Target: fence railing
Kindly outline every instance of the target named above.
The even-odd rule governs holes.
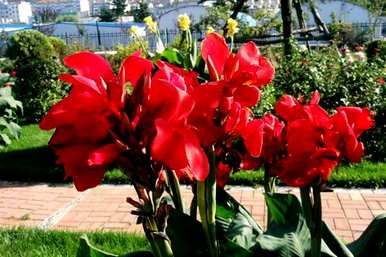
[[[55,35],[65,41],[67,45],[79,45],[86,48],[93,49],[100,49],[109,50],[114,48],[114,46],[118,44],[125,45],[129,44],[133,39],[128,33],[122,32],[116,32],[114,33],[96,33],[79,35],[81,34],[67,34]],[[364,23],[358,23],[352,24],[352,29],[358,33],[367,33],[370,39],[378,39],[386,36],[386,22],[376,24]],[[277,33],[272,33],[268,35],[262,35],[252,39],[259,45],[267,45],[281,42],[282,36]],[[175,30],[165,30],[160,32],[163,42],[169,44],[174,41],[179,34],[179,32]],[[315,30],[307,40],[312,44],[320,44],[327,41],[323,34]],[[144,38],[149,44],[149,48],[154,50],[156,46],[156,37],[152,34],[147,34]],[[194,32],[192,36],[196,39],[201,40],[204,35],[202,32]],[[304,41],[303,37],[294,35],[297,41]]]
[[[112,50],[117,44],[126,45],[133,41],[133,39],[127,32],[120,32],[108,33],[104,32],[102,33],[92,33],[72,34],[66,33],[54,36],[58,37],[65,41],[66,44],[70,46],[75,46],[77,45],[81,48],[96,50]],[[351,24],[353,30],[359,33],[367,33],[369,39],[377,39],[386,37],[386,22],[374,24],[368,23],[357,23]],[[243,38],[237,41],[239,43],[248,40],[253,40],[258,45],[270,45],[282,42],[282,36],[278,33],[270,33],[270,34],[252,38]],[[169,44],[173,42],[179,34],[179,32],[175,30],[164,30],[160,32],[163,43]],[[307,39],[311,45],[319,45],[328,42],[322,33],[314,31],[311,36]],[[156,38],[154,34],[147,34],[144,38],[149,44],[149,48],[153,50],[156,48]],[[193,38],[200,41],[204,37],[204,32],[193,32]],[[7,39],[3,38],[0,41],[0,53],[3,52],[3,54]],[[298,41],[304,41],[304,37],[295,34],[295,39]]]

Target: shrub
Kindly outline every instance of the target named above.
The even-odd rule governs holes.
[[[15,33],[9,40],[7,52],[7,56],[11,59],[16,60],[20,62],[32,59],[45,59],[43,60],[51,59],[54,55],[54,49],[52,45],[44,34],[39,32],[35,30],[26,30]]]
[[[63,40],[57,37],[51,36],[47,38],[49,39],[49,41],[53,47],[55,55],[58,58],[62,61],[64,57],[65,56],[69,53],[69,49]]]
[[[22,102],[15,100],[12,94],[13,79],[11,77],[8,73],[0,73],[0,148],[11,143],[12,138],[18,139],[21,129],[17,123],[17,112],[22,112]]]
[[[367,57],[371,60],[377,58],[384,59],[382,60],[386,61],[386,41],[382,40],[375,40],[377,41],[373,41],[368,44],[366,50]]]
[[[8,58],[0,58],[0,72],[3,72],[8,73],[14,70],[14,65],[13,61]]]
[[[22,101],[24,108],[24,121],[29,122],[37,122],[42,116],[55,102],[63,97],[65,93],[64,84],[57,80],[59,74],[64,71],[64,67],[57,58],[57,54],[48,37],[37,31],[30,30],[15,33],[10,39],[7,54],[14,62],[17,75],[14,90],[17,97]]]
[[[108,59],[115,73],[117,73],[120,66],[123,60],[130,55],[141,48],[141,44],[136,41],[133,41],[126,46],[122,45],[117,45],[115,48],[116,53],[113,55],[107,56]],[[148,43],[144,42],[145,47],[147,47]]]

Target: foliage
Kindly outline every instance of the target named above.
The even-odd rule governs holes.
[[[368,58],[372,60],[378,58],[382,59],[382,60],[386,61],[386,41],[384,40],[376,40],[367,44],[366,53]]]
[[[138,7],[135,8],[131,10],[129,14],[133,16],[135,22],[143,22],[144,18],[145,18],[151,15],[151,14],[148,7],[148,3],[145,1],[141,1],[138,3]]]
[[[14,64],[12,60],[8,58],[0,58],[0,72],[6,72],[8,73],[14,70]]]
[[[52,58],[54,50],[47,37],[43,34],[37,31],[33,30],[26,30],[15,33],[10,39],[9,38],[7,56],[11,59],[20,62],[35,59],[41,60],[39,59],[47,60]]]
[[[14,99],[12,92],[13,80],[11,79],[9,74],[0,72],[0,148],[11,143],[11,139],[18,139],[20,135],[20,131],[21,129],[17,123],[17,113],[22,113],[22,103]]]
[[[63,61],[63,59],[68,53],[69,55],[69,49],[63,40],[57,37],[51,36],[49,37],[48,38],[50,43],[53,47],[55,56],[56,57],[61,61]]]
[[[16,71],[18,75],[15,84],[14,91],[18,99],[22,101],[24,108],[24,120],[30,122],[37,122],[42,116],[55,102],[63,97],[65,93],[63,83],[57,80],[59,74],[63,72],[64,68],[59,60],[55,59],[56,54],[54,48],[47,37],[38,31],[30,30],[32,31],[23,31],[15,33],[10,39],[7,54],[14,62]]]
[[[55,21],[58,23],[65,22],[79,22],[79,15],[77,14],[62,14],[58,15]]]
[[[356,29],[350,24],[339,21],[337,21],[333,19],[332,23],[328,24],[328,28],[332,36],[335,43],[339,46],[344,46],[346,45],[352,47],[356,45],[361,45],[368,41],[370,37],[369,36],[370,31],[366,30],[363,31]]]
[[[124,15],[125,14],[125,10],[127,5],[126,0],[112,0],[113,10],[116,17],[120,17]]]
[[[58,10],[55,9],[47,6],[48,7],[42,7],[35,10],[33,14],[35,22],[38,23],[48,23],[55,22],[58,16]]]
[[[117,16],[116,18],[114,11],[111,9],[107,9],[109,8],[102,7],[99,12],[98,19],[99,17],[99,21],[104,22],[113,22],[117,20]]]
[[[141,49],[141,44],[136,41],[132,41],[127,45],[126,46],[122,45],[116,45],[115,48],[116,53],[108,56],[108,59],[112,66],[114,72],[117,73],[121,64],[124,59],[136,51],[140,49]],[[144,43],[147,47],[148,42],[144,42]]]
[[[28,253],[28,257],[39,257],[43,256],[48,257],[60,257],[77,256],[81,233],[77,232],[69,232],[54,230],[44,230],[23,228],[7,229],[2,228],[0,231],[0,252],[2,253],[1,257],[21,257]],[[99,247],[106,249],[115,254],[122,254],[128,250],[133,251],[148,250],[150,246],[144,236],[119,232],[88,232],[87,235],[91,243]]]

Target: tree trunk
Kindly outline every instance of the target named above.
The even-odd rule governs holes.
[[[309,43],[307,39],[308,37],[308,33],[304,31],[308,29],[304,20],[302,7],[300,1],[301,0],[294,0],[293,4],[296,11],[298,21],[301,32],[300,35],[304,37],[305,38],[305,42],[308,50],[310,49]]]
[[[317,9],[313,0],[308,0],[308,1],[310,8],[312,14],[315,22],[317,26],[319,26],[323,33],[327,36],[329,36],[329,31],[327,27],[322,20],[320,15]]]
[[[283,24],[284,47],[284,54],[287,56],[291,54],[291,44],[290,40],[292,36],[292,11],[291,9],[292,5],[291,0],[281,0],[281,13]]]

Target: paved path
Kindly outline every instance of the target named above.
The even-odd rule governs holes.
[[[0,226],[5,227],[25,226],[30,227],[37,227],[45,229],[88,230],[114,230],[136,232],[141,231],[141,227],[136,224],[135,217],[129,213],[133,209],[126,202],[126,196],[136,197],[133,187],[127,185],[117,186],[103,185],[82,193],[77,192],[74,187],[63,185],[59,186],[11,184],[0,183]],[[323,218],[336,232],[343,239],[350,241],[358,237],[376,215],[386,212],[386,190],[348,190],[337,189],[333,193],[323,193]],[[264,225],[266,216],[266,209],[263,201],[262,190],[245,187],[233,187],[228,190],[237,200],[241,201],[259,223]],[[183,194],[186,204],[190,202],[192,196],[188,187],[183,187]],[[281,189],[281,191],[287,191],[298,192],[293,189]]]

